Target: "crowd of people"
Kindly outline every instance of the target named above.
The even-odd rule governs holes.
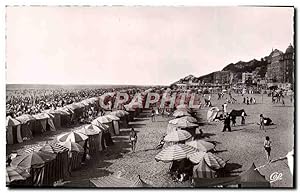
[[[125,88],[111,88],[107,89],[103,88],[99,89],[84,89],[79,89],[34,89],[11,90],[7,90],[6,101],[6,115],[14,118],[22,115],[23,114],[29,114],[31,115],[43,112],[45,110],[51,109],[54,110],[59,107],[62,107],[69,104],[82,101],[82,100],[94,97],[98,97],[107,92],[113,92],[121,90]],[[138,90],[131,89],[127,89],[126,92],[135,92]]]

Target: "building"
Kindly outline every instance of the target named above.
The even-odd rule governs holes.
[[[214,71],[213,82],[215,84],[230,84],[232,83],[233,75],[230,71],[216,71],[215,73]]]
[[[268,63],[266,76],[268,84],[269,83],[288,83],[293,84],[294,82],[294,49],[291,44],[289,46],[284,53],[278,49],[272,50],[268,58]]]
[[[245,72],[247,73],[242,73],[242,83],[245,84],[245,83],[252,84],[253,82],[253,73],[251,73]]]

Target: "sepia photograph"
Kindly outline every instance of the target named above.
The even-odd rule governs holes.
[[[296,139],[295,124],[296,107],[295,102],[296,77],[295,68],[295,8],[291,6],[69,6],[20,6],[7,5],[5,11],[6,154],[6,185],[9,189],[30,188],[153,189],[172,189],[176,188],[243,189],[258,188],[262,189],[295,188],[294,148]]]

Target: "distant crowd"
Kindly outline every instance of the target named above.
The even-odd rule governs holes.
[[[6,116],[10,116],[14,118],[19,116],[23,114],[29,114],[31,115],[43,112],[45,110],[51,109],[54,110],[58,108],[75,102],[79,102],[85,99],[94,97],[98,97],[102,95],[106,92],[112,92],[119,91],[124,88],[108,88],[106,89],[80,89],[76,90],[64,89],[36,89],[10,90],[6,97]],[[128,92],[137,92],[134,90],[125,90]]]

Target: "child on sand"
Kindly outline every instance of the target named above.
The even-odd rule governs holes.
[[[132,151],[135,152],[136,145],[137,139],[137,134],[134,129],[135,128],[132,128],[130,134],[130,139]]]
[[[265,149],[268,162],[272,161],[270,159],[271,146],[271,142],[269,136],[266,136],[264,143],[264,149]]]

